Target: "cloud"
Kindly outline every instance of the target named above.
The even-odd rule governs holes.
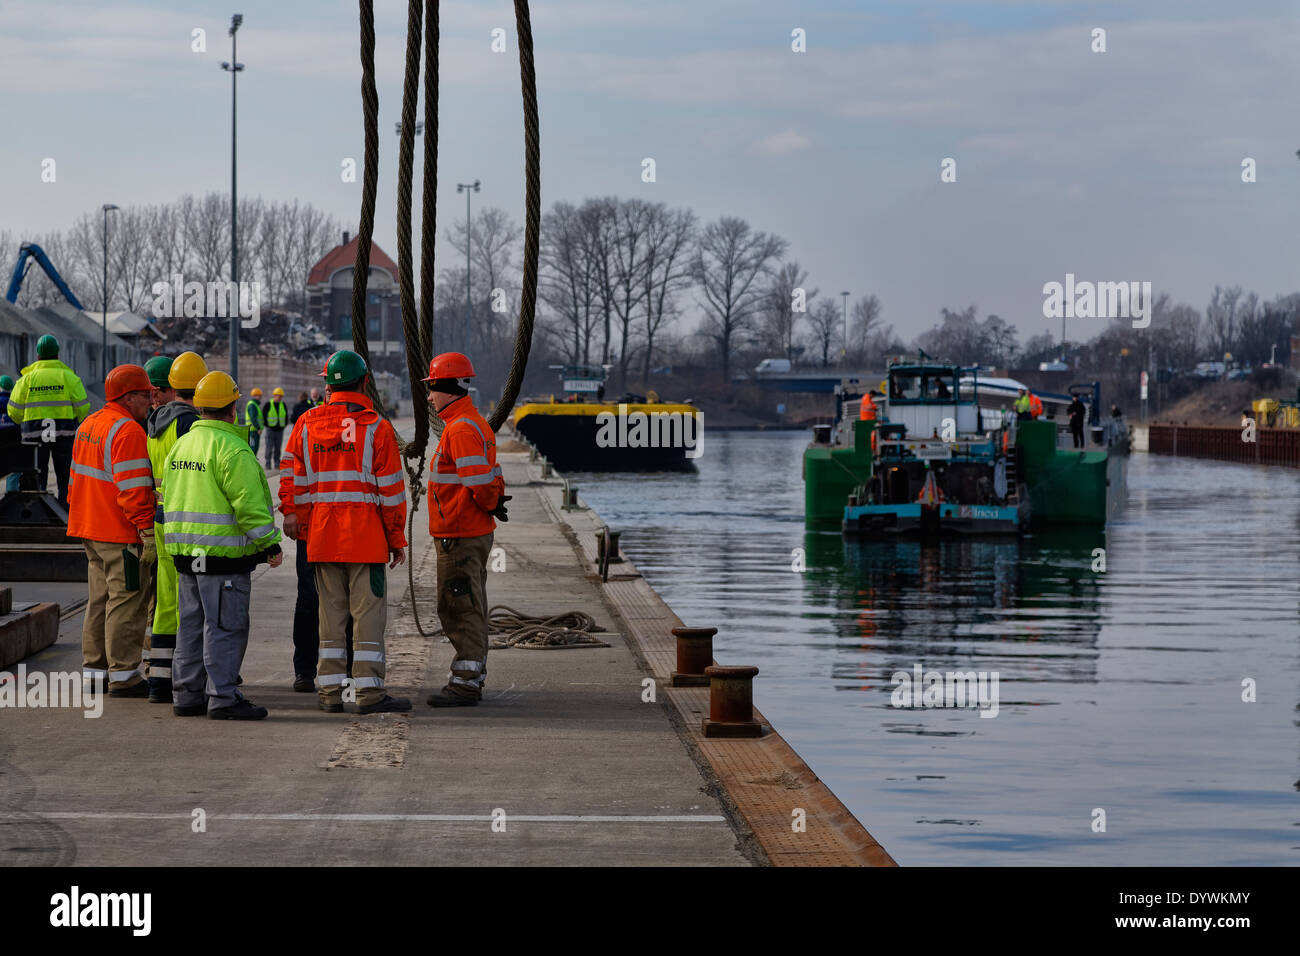
[[[811,145],[810,140],[795,129],[791,128],[784,131],[772,134],[758,141],[753,147],[759,152],[770,155],[784,155],[808,149]]]

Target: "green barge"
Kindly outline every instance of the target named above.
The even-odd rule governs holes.
[[[980,380],[979,371],[922,358],[890,364],[882,393],[872,392],[877,418],[861,420],[858,413],[867,392],[857,381],[845,381],[837,390],[836,423],[817,426],[803,459],[806,526],[811,530],[838,530],[847,535],[868,537],[1018,534],[1046,525],[1104,526],[1123,497],[1129,433],[1121,418],[1100,419],[1100,390],[1096,383],[1071,387],[1069,394],[1037,393],[1045,410],[1038,420],[1019,418],[1008,409],[1020,383],[1005,379]],[[1088,448],[1072,449],[1062,409],[1078,395],[1087,410]]]

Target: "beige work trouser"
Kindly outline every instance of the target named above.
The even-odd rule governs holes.
[[[487,567],[494,535],[490,534],[474,537],[436,539],[438,594],[438,615],[444,631],[456,650],[445,688],[448,692],[481,698],[486,676],[486,658],[489,644],[486,591]]]
[[[346,623],[350,615],[353,622],[353,654],[352,677],[358,706],[367,706],[378,702],[386,696],[385,681],[386,573],[385,564],[325,562],[313,564],[319,602],[319,623],[320,645],[317,681],[321,700],[327,704],[342,703],[344,682],[347,677]]]
[[[148,596],[145,580],[152,570],[151,564],[140,567],[140,588],[128,590],[126,584],[126,561],[123,552],[129,546],[119,543],[84,540],[83,544],[87,553],[89,595],[83,623],[83,673],[89,677],[107,678],[109,690],[121,690],[135,685],[143,679],[142,664]]]

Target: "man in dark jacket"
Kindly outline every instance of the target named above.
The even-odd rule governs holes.
[[[1069,427],[1072,434],[1074,448],[1084,448],[1083,432],[1086,407],[1081,401],[1078,395],[1074,395],[1072,403],[1068,406]]]
[[[313,403],[309,399],[308,395],[305,391],[300,394],[298,402],[294,405],[290,413],[289,420],[290,424],[294,424],[308,410],[313,407]]]

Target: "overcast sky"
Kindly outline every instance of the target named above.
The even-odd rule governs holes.
[[[1042,316],[1043,284],[1073,272],[1079,280],[1145,280],[1202,309],[1215,283],[1242,285],[1267,297],[1300,289],[1300,122],[1300,7],[1295,2],[1174,0],[1111,3],[722,0],[538,0],[532,4],[540,98],[544,203],[617,193],[691,207],[704,219],[733,214],[784,237],[823,294],[878,294],[887,320],[909,338],[935,322],[940,308],[972,302],[1017,324],[1023,336],[1060,325]],[[357,3],[326,0],[254,0],[238,3],[0,0],[0,79],[6,92],[0,148],[0,226],[24,237],[64,226],[105,202],[128,205],[229,188],[230,80],[219,64],[229,57],[229,14],[240,11],[239,193],[311,202],[356,228],[361,184],[341,182],[341,162],[362,153]],[[522,118],[512,3],[442,2],[439,233],[465,210],[455,182],[483,180],[475,202],[501,206],[523,223]],[[396,120],[400,110],[406,3],[377,0],[382,155],[376,241],[395,257]],[[41,183],[41,160],[57,161],[57,183]],[[957,182],[939,181],[943,158],[956,159]],[[508,33],[508,53],[489,49],[496,26]],[[194,28],[206,29],[207,53],[190,51]],[[658,182],[642,183],[641,162],[655,158]],[[1089,337],[1106,323],[1070,327],[1070,339]],[[1241,182],[1245,157],[1257,161],[1256,183]],[[1106,29],[1106,53],[1092,53],[1094,28]],[[795,28],[806,31],[806,53],[790,49]],[[439,264],[449,264],[446,240],[439,242]]]

